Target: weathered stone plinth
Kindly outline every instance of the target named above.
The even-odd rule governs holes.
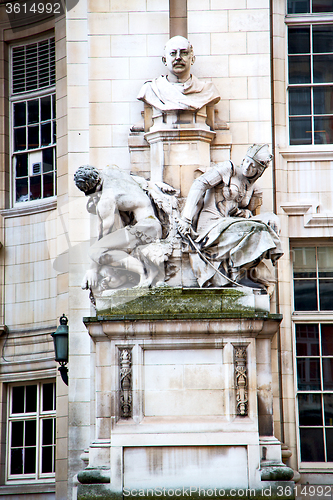
[[[272,435],[263,440],[259,429],[273,432],[272,379],[270,359],[270,342],[280,323],[282,316],[270,314],[267,310],[266,296],[247,294],[238,289],[182,289],[163,288],[145,290],[135,289],[122,291],[109,297],[107,303],[97,301],[97,317],[83,319],[91,337],[95,367],[91,390],[91,411],[95,425],[95,437],[89,449],[89,466],[79,475],[78,500],[120,498],[129,496],[199,498],[205,495],[215,498],[293,498],[293,481],[283,481],[280,443]],[[275,466],[275,470],[266,468]]]
[[[112,290],[104,291],[100,296],[96,297],[96,310],[98,316],[104,315],[109,316],[113,319],[126,317],[128,319],[182,319],[206,319],[215,318],[222,313],[225,319],[228,315],[233,318],[269,312],[269,295],[261,294],[261,290],[252,290],[244,287],[234,288],[184,288],[158,287],[153,289],[147,288],[135,288],[116,291]]]

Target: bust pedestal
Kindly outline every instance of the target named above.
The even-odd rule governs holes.
[[[223,123],[216,125],[214,118],[215,114],[213,107],[205,106],[196,112],[183,110],[177,111],[162,112],[145,104],[144,119],[144,132],[132,132],[129,137],[129,146],[131,154],[131,166],[133,173],[142,174],[154,181],[163,181],[175,187],[180,193],[180,198],[186,197],[194,178],[202,174],[204,168],[209,167],[211,161],[220,162],[230,159],[231,137],[227,125]]]

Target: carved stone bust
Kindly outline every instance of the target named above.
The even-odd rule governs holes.
[[[189,110],[196,111],[207,105],[213,105],[220,100],[220,96],[216,88],[212,82],[206,82],[200,80],[191,74],[191,65],[195,63],[195,58],[192,46],[188,40],[180,35],[170,38],[165,47],[162,59],[168,71],[167,75],[162,75],[152,80],[145,82],[138,95],[138,99],[143,101],[147,104],[162,111]]]

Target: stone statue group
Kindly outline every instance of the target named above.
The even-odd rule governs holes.
[[[169,277],[178,272],[173,255],[176,248],[187,256],[198,287],[243,286],[267,290],[274,280],[265,261],[269,260],[274,264],[283,254],[279,237],[279,220],[273,213],[257,214],[263,199],[255,184],[273,159],[267,144],[253,144],[246,152],[240,167],[229,161],[205,166],[207,171],[194,180],[185,200],[180,200],[175,189],[164,182],[153,182],[131,174],[115,166],[109,166],[100,171],[88,165],[79,167],[74,176],[76,186],[89,197],[86,209],[98,217],[98,238],[90,248],[91,267],[85,274],[83,287],[91,290],[94,295],[130,287],[166,286]],[[153,108],[165,112],[185,110],[195,112],[205,106],[213,106],[220,98],[217,90],[211,82],[202,82],[190,73],[195,59],[192,47],[187,39],[176,35],[167,42],[162,60],[167,68],[168,74],[144,83],[138,98]],[[183,205],[183,210],[179,211],[179,200]]]

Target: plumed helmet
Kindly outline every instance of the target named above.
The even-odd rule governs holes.
[[[74,175],[74,181],[77,187],[87,195],[93,193],[96,187],[101,179],[100,174],[96,168],[92,166],[86,165],[81,165],[77,170]]]
[[[253,144],[253,145],[249,147],[246,153],[247,156],[251,158],[258,164],[265,169],[267,168],[268,164],[272,159],[273,157],[271,153],[270,155],[268,144]]]

